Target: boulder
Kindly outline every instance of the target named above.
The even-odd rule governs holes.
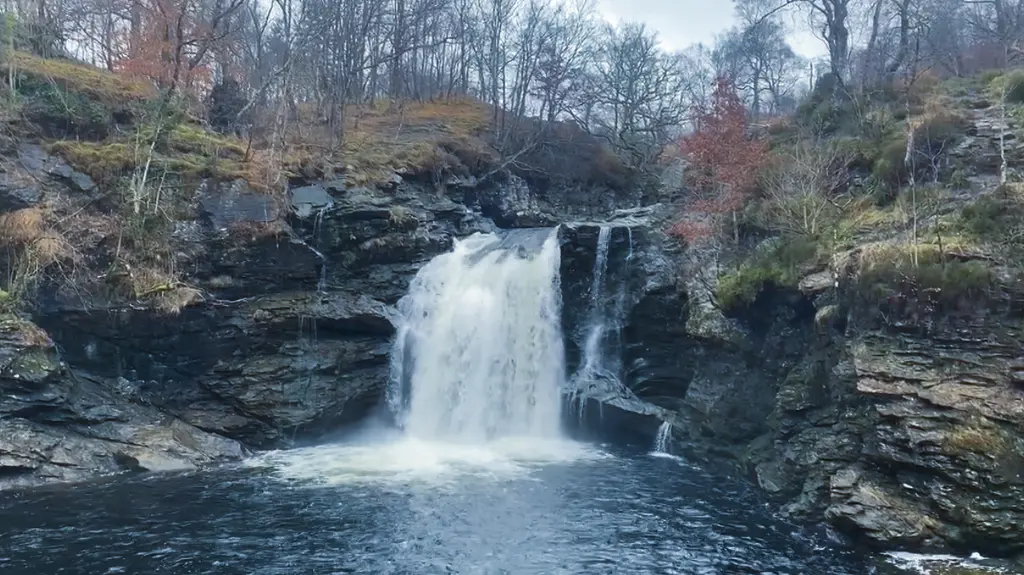
[[[9,315],[0,318],[0,479],[0,489],[56,481],[78,481],[100,474],[131,470],[156,470],[199,466],[213,462],[240,458],[245,452],[238,442],[204,432],[118,391],[115,381],[74,372],[58,361],[56,348],[43,331],[30,322]]]

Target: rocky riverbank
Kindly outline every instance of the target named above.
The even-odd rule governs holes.
[[[948,157],[968,178],[946,186],[929,208],[929,240],[914,248],[896,225],[871,231],[828,258],[792,261],[777,239],[756,239],[732,254],[695,246],[681,250],[654,222],[613,230],[607,273],[623,289],[618,336],[623,387],[615,400],[636,416],[616,420],[650,434],[655,417],[672,422],[675,450],[698,460],[728,462],[770,494],[786,514],[802,520],[826,523],[854,540],[883,548],[929,549],[1016,556],[1024,550],[1022,490],[1024,458],[1024,354],[1024,288],[1019,260],[1004,243],[1018,221],[1010,191],[993,185],[992,109],[968,100],[968,134]],[[570,257],[591,263],[599,250],[593,229],[579,233]],[[627,228],[633,257],[624,258]]]
[[[971,102],[968,134],[948,151],[960,175],[929,208],[928,230],[940,239],[917,246],[924,263],[907,271],[906,234],[895,225],[862,233],[827,255],[779,268],[785,244],[761,230],[744,230],[743,244],[726,249],[682,243],[664,233],[676,214],[675,188],[620,178],[601,156],[572,162],[560,176],[549,165],[533,172],[485,168],[398,170],[365,185],[323,172],[294,178],[283,196],[236,177],[210,176],[184,181],[162,209],[131,230],[125,199],[111,200],[113,184],[71,160],[76,147],[0,141],[0,209],[6,246],[48,246],[50,267],[30,305],[14,305],[12,293],[0,298],[0,489],[82,479],[122,471],[183,469],[242,457],[249,451],[312,441],[371,415],[384,399],[396,305],[420,266],[472,232],[560,225],[562,310],[569,374],[566,402],[574,430],[649,445],[664,422],[671,422],[673,449],[704,461],[726,462],[770,493],[784,512],[799,519],[827,523],[854,539],[886,548],[951,549],[1008,555],[1024,551],[1024,358],[1024,277],[1003,243],[1013,235],[1014,204],[994,182],[992,111]],[[973,234],[974,245],[949,244],[949,228]],[[9,249],[3,261],[14,274],[25,261]],[[872,221],[896,222],[895,215],[870,206]],[[120,149],[116,143],[76,146],[109,153]],[[186,130],[177,137],[214,138]]]

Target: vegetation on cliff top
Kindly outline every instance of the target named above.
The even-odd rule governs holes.
[[[804,107],[793,119],[751,139],[767,142],[772,150],[759,166],[756,184],[748,187],[742,205],[729,207],[736,219],[728,222],[709,220],[705,228],[676,226],[675,231],[690,243],[713,242],[728,256],[716,283],[716,303],[726,312],[741,312],[769,287],[795,289],[804,276],[828,268],[839,278],[841,289],[850,291],[869,305],[889,305],[893,296],[916,298],[953,309],[969,301],[980,302],[1024,271],[1019,249],[1024,228],[1024,200],[1012,168],[1015,157],[1007,144],[1022,126],[1014,118],[1021,106],[1011,101],[1020,73],[1008,72],[922,83],[900,92],[865,95],[829,104],[831,126],[826,134],[809,130],[808,125],[820,129],[819,109]],[[732,193],[719,177],[712,186],[693,179],[692,185],[706,193]],[[691,204],[681,223],[700,215]],[[992,93],[1007,94],[1006,100],[988,101]],[[1003,117],[1009,125],[998,128]],[[709,168],[696,165],[705,175]]]
[[[349,187],[386,185],[398,174],[439,184],[447,178],[492,174],[503,168],[526,169],[528,177],[553,178],[549,146],[583,150],[563,173],[595,185],[624,185],[625,165],[598,140],[565,126],[524,124],[509,133],[506,144],[519,147],[509,161],[494,138],[495,122],[512,122],[477,99],[456,95],[434,101],[378,100],[344,105],[342,127],[332,126],[315,106],[300,103],[291,111],[288,130],[268,134],[257,129],[216,129],[214,118],[201,119],[214,112],[237,117],[247,104],[238,100],[203,103],[186,92],[170,92],[146,78],[120,72],[105,71],[85,64],[13,52],[6,61],[12,81],[4,90],[3,108],[10,131],[5,144],[12,154],[20,141],[30,137],[98,184],[99,197],[89,193],[31,207],[31,215],[50,223],[37,231],[41,239],[3,238],[9,257],[5,301],[13,307],[23,301],[41,281],[53,281],[120,301],[142,301],[171,313],[202,296],[176,267],[172,236],[176,220],[194,219],[196,193],[204,180],[245,180],[250,189],[271,195],[280,203],[290,181],[341,180]],[[51,238],[68,245],[87,228],[106,231],[106,239],[95,240],[89,253],[55,248]],[[85,276],[105,278],[101,286],[81,286]],[[105,267],[90,274],[80,273],[97,265]],[[339,128],[345,135],[339,142],[333,132]]]

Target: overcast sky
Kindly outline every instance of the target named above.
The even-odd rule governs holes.
[[[728,0],[598,0],[598,8],[607,21],[615,23],[624,20],[642,22],[657,31],[665,48],[672,51],[682,49],[692,44],[702,42],[708,45],[712,44],[716,36],[734,24],[734,4]],[[801,55],[813,57],[825,53],[821,42],[808,33],[791,35],[792,47]]]

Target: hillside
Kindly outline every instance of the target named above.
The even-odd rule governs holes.
[[[30,301],[39,282],[60,283],[63,290],[114,303],[141,303],[172,312],[203,297],[205,288],[189,278],[175,236],[179,222],[195,221],[206,207],[226,200],[213,197],[224,187],[271,214],[290,211],[290,190],[317,182],[329,182],[338,190],[391,190],[404,179],[439,187],[462,181],[473,183],[481,177],[500,181],[515,173],[542,187],[585,185],[608,186],[621,193],[630,187],[628,170],[592,138],[569,125],[516,124],[503,138],[504,156],[494,138],[496,116],[488,106],[465,98],[433,102],[385,101],[345,107],[343,128],[332,134],[321,111],[300,106],[289,115],[284,139],[275,136],[277,129],[248,134],[215,131],[196,115],[204,111],[201,104],[166,100],[147,83],[85,65],[16,53],[17,89],[4,100],[6,131],[2,144],[9,181],[26,183],[51,176],[68,181],[75,193],[46,192],[6,208],[29,210],[10,214],[8,224],[18,228],[4,238],[10,255],[7,292],[12,300]],[[257,223],[258,233],[282,234],[285,230],[266,221]],[[571,159],[569,170],[562,169],[563,159]]]
[[[365,416],[378,406],[388,380],[387,348],[396,327],[394,306],[421,265],[450,249],[455,238],[502,227],[551,226],[570,219],[605,218],[617,208],[638,205],[641,191],[632,172],[599,141],[571,125],[495,117],[492,108],[464,98],[429,102],[375,102],[344,109],[344,139],[314,109],[290,110],[284,138],[265,131],[214,130],[203,103],[165,97],[140,82],[85,65],[18,54],[15,91],[5,93],[0,159],[5,176],[0,191],[0,260],[3,295],[0,383],[6,391],[0,410],[0,488],[79,479],[119,471],[187,468],[242,456],[248,448],[279,447],[318,437]]]
[[[790,516],[827,522],[857,540],[882,547],[951,548],[1012,556],[1022,549],[1019,471],[1024,463],[1020,349],[1024,349],[1024,262],[1021,250],[1024,209],[1024,118],[1019,71],[922,82],[911,92],[896,90],[848,101],[810,100],[794,117],[770,127],[771,154],[782,161],[762,178],[759,192],[740,215],[740,243],[728,235],[712,245],[694,243],[683,256],[684,335],[672,340],[699,359],[681,362],[676,373],[690,384],[640,394],[677,414],[678,436],[695,455],[733,458]]]
[[[950,304],[1006,280],[1021,264],[1017,251],[1022,213],[1022,149],[1018,139],[1024,134],[1024,107],[1010,92],[1004,106],[999,100],[1000,85],[1024,80],[1013,72],[966,79],[924,82],[909,95],[909,103],[893,92],[867,96],[858,102],[806,104],[797,115],[770,128],[769,138],[778,166],[769,170],[761,196],[748,205],[744,214],[745,245],[757,250],[725,248],[733,254],[734,268],[722,276],[717,295],[722,308],[737,311],[752,303],[763,289],[770,286],[792,288],[809,271],[829,269],[840,277],[855,280],[872,295],[902,293],[909,289],[934,294]],[[1006,184],[999,184],[1005,154]],[[912,133],[913,151],[907,154],[908,133]]]

